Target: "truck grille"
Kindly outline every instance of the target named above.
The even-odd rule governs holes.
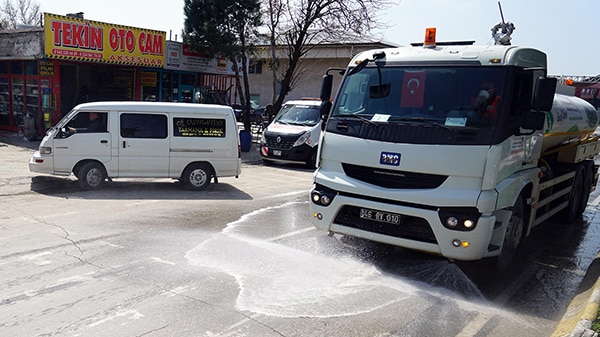
[[[395,189],[430,189],[439,187],[449,176],[428,174],[384,169],[380,168],[354,165],[346,163],[341,164],[346,175],[352,178],[371,184],[386,188]]]
[[[334,221],[337,224],[380,234],[430,243],[438,243],[429,224],[425,219],[406,215],[402,215],[400,225],[389,224],[360,218],[360,208],[355,206],[345,205],[338,213]]]
[[[300,135],[288,135],[270,134],[265,132],[264,136],[265,142],[268,148],[275,149],[287,150],[292,149],[293,145],[296,141]]]

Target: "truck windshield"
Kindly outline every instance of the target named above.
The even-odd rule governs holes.
[[[496,120],[496,113],[500,110],[502,102],[502,91],[507,68],[496,67],[387,67],[367,67],[359,72],[346,77],[332,111],[332,118],[344,118],[361,119],[379,123],[420,124],[429,126],[436,125],[449,129],[472,127],[479,129],[492,128]]]
[[[287,124],[298,125],[313,126],[317,124],[320,120],[320,111],[319,113],[320,105],[298,104],[285,104],[275,118],[275,121],[280,123]]]

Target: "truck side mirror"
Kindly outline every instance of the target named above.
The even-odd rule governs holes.
[[[333,75],[329,74],[327,74],[323,76],[321,89],[320,98],[323,101],[329,101],[331,96],[332,89],[333,83]]]
[[[320,117],[322,121],[321,128],[324,132],[328,116],[332,106],[332,102],[328,100],[327,101],[323,101],[320,106]]]
[[[538,77],[535,88],[533,100],[532,105],[532,110],[537,111],[550,111],[552,107],[555,93],[556,90],[557,78]]]
[[[544,126],[545,121],[546,117],[546,113],[542,111],[530,111],[525,113],[521,127],[525,129],[532,130],[541,130]]]

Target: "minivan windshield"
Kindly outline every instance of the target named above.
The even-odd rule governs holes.
[[[319,105],[299,104],[284,104],[279,112],[273,121],[285,124],[311,126],[316,125],[320,120]]]
[[[500,110],[506,72],[506,68],[498,67],[465,66],[459,67],[367,67],[359,72],[346,77],[335,102],[331,117],[336,118],[352,117],[366,119],[374,122],[436,124],[450,127],[471,127],[485,128],[493,126],[496,120],[496,112]]]

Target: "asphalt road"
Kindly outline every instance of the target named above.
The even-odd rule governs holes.
[[[330,237],[312,227],[307,200],[313,173],[301,167],[277,165],[266,167],[252,160],[244,164],[240,178],[225,178],[201,193],[182,190],[179,184],[167,179],[136,179],[116,180],[108,187],[98,191],[80,191],[73,177],[65,178],[31,174],[26,168],[32,149],[10,145],[0,147],[0,279],[0,336],[458,336],[549,336],[556,326],[600,245],[596,193],[582,220],[571,227],[555,222],[533,235],[528,253],[505,274],[492,274],[484,264],[453,264],[430,256],[338,236]]]

